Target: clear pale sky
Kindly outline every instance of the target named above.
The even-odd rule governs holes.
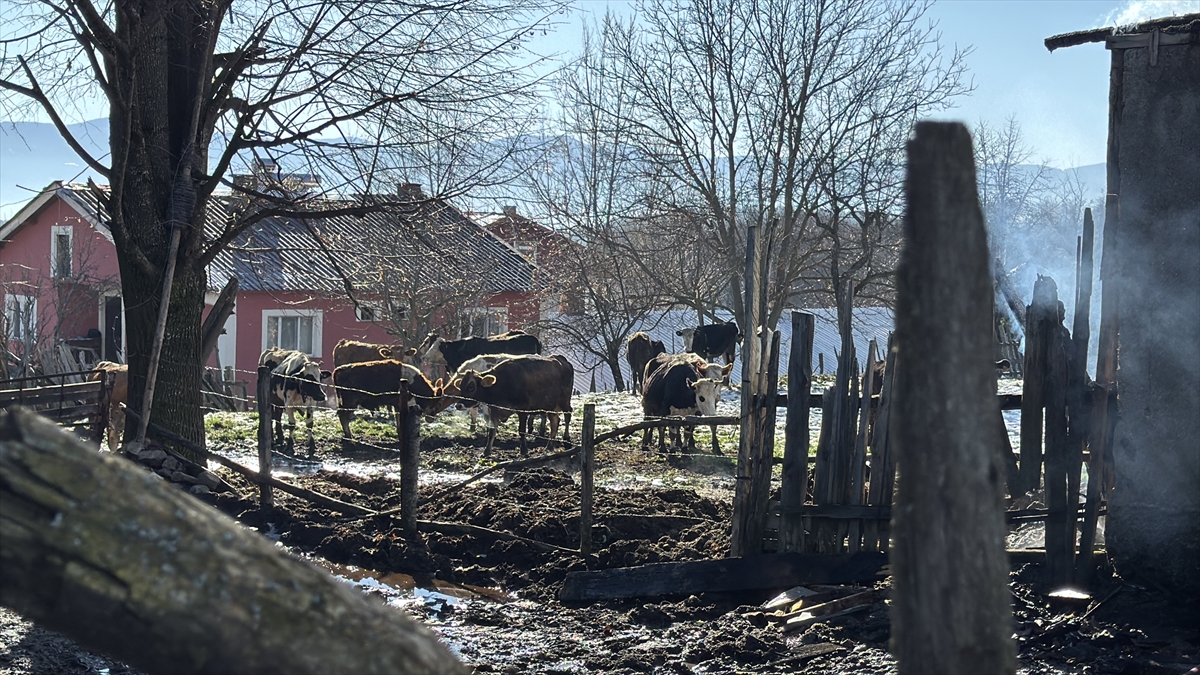
[[[991,124],[1002,124],[1010,115],[1016,117],[1037,159],[1059,169],[1105,162],[1109,55],[1102,42],[1048,52],[1042,40],[1053,35],[1164,16],[1200,11],[1200,0],[1117,1],[1107,0],[938,0],[926,15],[937,22],[944,44],[975,47],[967,62],[976,88],[974,94],[961,100],[958,107],[938,117],[964,120],[970,125],[982,119]],[[581,23],[577,15],[537,45],[538,51],[568,54],[580,44]],[[632,3],[624,0],[576,0],[579,13],[602,17],[607,6],[624,15],[632,11]]]

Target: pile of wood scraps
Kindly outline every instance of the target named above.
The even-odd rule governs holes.
[[[769,620],[782,623],[785,632],[803,629],[815,623],[820,623],[853,614],[866,611],[885,600],[886,593],[877,589],[854,585],[813,585],[796,587],[779,595],[763,604],[764,613]]]

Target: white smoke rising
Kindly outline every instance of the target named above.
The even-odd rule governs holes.
[[[1108,14],[1104,21],[1104,26],[1120,26],[1139,23],[1147,20],[1200,12],[1200,0],[1133,0]]]

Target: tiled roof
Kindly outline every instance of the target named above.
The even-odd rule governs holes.
[[[391,206],[363,216],[343,215],[316,218],[270,217],[257,222],[236,238],[209,266],[209,285],[219,289],[231,275],[236,275],[242,290],[284,291],[293,290],[340,292],[343,273],[358,287],[401,279],[410,286],[430,288],[461,288],[465,285],[492,292],[531,290],[535,267],[518,253],[442,199],[422,199],[409,205]],[[244,208],[244,198],[218,195],[210,199],[206,235],[211,241],[234,209]],[[95,214],[99,222],[108,223],[98,201],[85,184],[66,184],[59,193]],[[313,210],[349,207],[359,203],[328,201],[313,205]]]

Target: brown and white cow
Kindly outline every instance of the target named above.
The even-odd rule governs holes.
[[[409,362],[409,358],[404,358],[414,356],[418,351],[414,348],[403,349],[397,346],[365,342],[346,339],[341,339],[335,346],[332,353],[334,368],[353,363],[357,363],[393,359]]]
[[[447,407],[440,395],[441,381],[432,384],[418,368],[402,362],[388,359],[348,364],[337,367],[333,373],[333,386],[338,399],[338,415],[345,439],[353,439],[349,425],[357,408],[376,410],[387,407],[395,411],[399,404],[399,390],[401,381],[408,383],[408,389],[423,414],[432,415]]]
[[[546,412],[550,419],[550,437],[548,447],[553,445],[559,423],[558,413],[564,414],[563,441],[569,444],[569,427],[571,416],[571,399],[574,380],[574,369],[563,356],[520,355],[498,363],[486,371],[465,370],[455,373],[442,392],[444,396],[478,402],[488,405],[492,416],[499,421],[511,414]],[[484,455],[489,456],[497,432],[494,427],[490,429]],[[527,452],[526,424],[519,425],[522,454]]]
[[[661,355],[647,365],[646,380],[642,398],[644,418],[696,415],[715,415],[722,382],[720,377],[704,377],[700,371],[696,359],[688,355]],[[678,427],[671,427],[672,445],[681,445]],[[659,427],[659,449],[665,449],[665,428]],[[647,428],[643,437],[643,448],[649,447],[652,430]],[[695,449],[694,436],[690,427],[687,431],[689,449]]]
[[[641,395],[644,383],[644,372],[647,363],[657,355],[666,353],[666,348],[662,341],[652,340],[647,333],[639,331],[629,337],[626,347],[626,355],[631,371],[631,380],[630,391],[636,395]]]
[[[732,364],[735,358],[737,345],[743,337],[736,322],[727,322],[700,326],[678,330],[676,334],[683,338],[684,351],[695,353],[707,360],[723,357],[726,364]]]
[[[128,394],[128,365],[106,361],[99,361],[94,367],[87,380],[93,382],[100,381],[102,374],[108,372],[112,385],[108,424],[106,431],[106,440],[110,451],[116,451],[120,435],[124,430],[126,417],[120,404],[127,404]]]
[[[326,399],[321,383],[330,379],[330,371],[321,370],[318,363],[302,352],[273,347],[264,351],[260,356],[259,366],[271,367],[271,412],[275,430],[275,440],[278,444],[283,445],[282,415],[286,409],[288,416],[289,435],[288,447],[294,449],[295,411],[301,408],[305,414],[308,437],[308,448],[310,456],[315,453],[315,440],[313,434],[313,405]]]

